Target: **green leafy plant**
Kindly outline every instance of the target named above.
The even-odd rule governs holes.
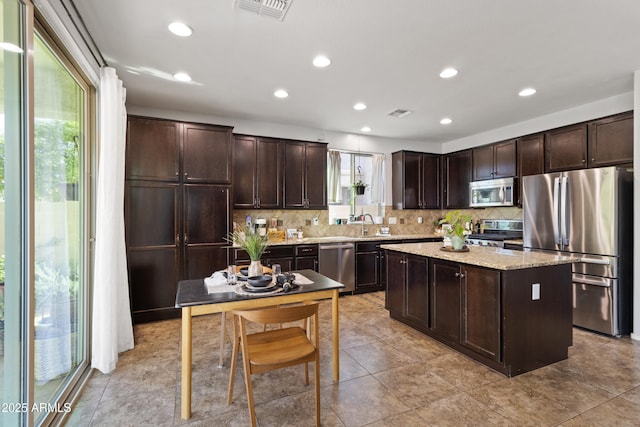
[[[471,224],[472,218],[470,214],[462,213],[458,210],[446,212],[445,218],[441,219],[439,222],[440,225],[447,224],[451,225],[450,230],[446,231],[446,235],[450,237],[453,236],[457,236],[463,238],[465,234],[468,234],[467,223]]]
[[[246,227],[236,229],[231,233],[230,233],[226,239],[230,243],[239,246],[247,252],[252,262],[253,261],[259,261],[268,245],[268,238],[266,235],[262,236],[250,228]]]

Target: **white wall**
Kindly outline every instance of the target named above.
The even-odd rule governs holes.
[[[517,137],[576,123],[627,111],[634,109],[633,92],[623,94],[553,113],[526,121],[460,139],[447,142],[443,144],[443,152],[447,153]]]

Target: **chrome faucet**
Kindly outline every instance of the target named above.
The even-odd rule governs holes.
[[[362,237],[366,236],[367,232],[367,231],[364,226],[365,224],[366,219],[367,215],[371,220],[371,224],[375,224],[375,222],[371,214],[367,213],[368,214],[364,214],[360,217],[362,218],[361,225],[361,235]]]

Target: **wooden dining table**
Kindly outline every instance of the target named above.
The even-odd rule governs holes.
[[[178,282],[175,308],[180,308],[182,316],[181,329],[181,417],[188,420],[191,416],[192,374],[192,317],[216,313],[225,313],[230,311],[256,308],[314,300],[331,299],[332,325],[332,370],[334,383],[339,381],[339,318],[338,305],[339,291],[344,288],[344,285],[312,270],[295,271],[314,283],[300,285],[294,290],[266,295],[256,294],[249,295],[236,293],[230,286],[230,292],[221,292],[209,293],[204,279],[185,280]]]

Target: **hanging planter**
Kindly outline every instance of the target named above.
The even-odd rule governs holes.
[[[363,195],[365,192],[365,190],[368,185],[362,182],[362,181],[358,181],[354,183],[353,182],[352,187],[356,195]]]

